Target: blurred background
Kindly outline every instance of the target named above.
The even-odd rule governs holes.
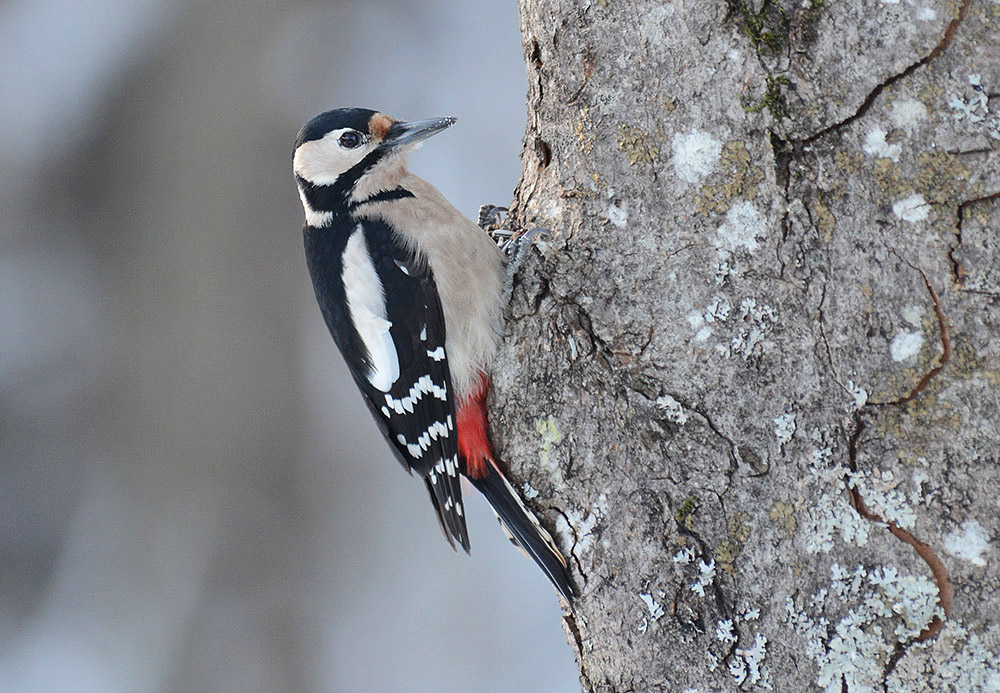
[[[302,215],[290,171],[291,146],[300,124],[320,111],[339,106],[369,106],[406,119],[456,115],[461,122],[418,152],[411,165],[471,217],[483,202],[507,203],[518,178],[526,86],[515,2],[342,0],[326,5],[287,0],[8,0],[0,4],[0,690],[13,692],[286,691],[578,691],[575,668],[560,625],[557,597],[541,573],[506,542],[483,501],[469,499],[473,556],[455,555],[441,536],[421,482],[403,473],[369,418],[315,306],[301,248]]]

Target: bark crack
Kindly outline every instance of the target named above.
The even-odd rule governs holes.
[[[776,181],[781,188],[784,204],[781,219],[781,241],[775,250],[779,266],[779,279],[784,280],[786,265],[781,255],[781,249],[787,241],[790,231],[790,210],[791,164],[796,155],[794,151],[789,151],[788,142],[771,131],[769,140],[774,158],[774,165]]]
[[[821,288],[821,295],[818,307],[818,318],[821,338],[823,342],[827,358],[835,381],[845,392],[849,392],[848,388],[844,386],[836,367],[825,326],[825,320],[824,307],[827,291],[827,284],[825,281]]]
[[[1000,198],[1000,190],[987,195],[964,201],[957,206],[956,213],[955,231],[956,241],[949,249],[947,254],[952,270],[952,281],[962,291],[967,272],[960,262],[955,256],[955,252],[961,247],[963,240],[962,235],[966,212],[966,208],[977,203]]]
[[[968,14],[971,4],[971,0],[963,0],[957,15],[948,25],[939,43],[925,56],[916,62],[911,64],[900,72],[889,77],[874,87],[858,108],[855,113],[840,121],[827,126],[807,137],[793,141],[797,148],[810,144],[830,133],[852,123],[867,113],[874,102],[883,91],[897,82],[907,77],[941,55],[950,45],[959,27]]]
[[[706,412],[682,398],[672,393],[667,393],[685,408],[698,414],[705,422],[708,427],[715,435],[726,443],[728,447],[727,451],[729,456],[730,466],[727,475],[731,485],[732,475],[737,469],[740,458],[737,443],[721,431]]]
[[[851,505],[859,515],[871,522],[883,525],[899,540],[909,545],[930,569],[939,593],[939,603],[945,617],[935,616],[927,626],[915,637],[905,642],[898,641],[883,673],[883,688],[888,691],[888,678],[911,645],[929,640],[940,632],[951,612],[954,595],[954,588],[950,581],[949,574],[942,561],[928,544],[918,539],[910,532],[870,511],[857,487],[848,485],[848,489]],[[853,416],[854,428],[848,440],[848,460],[851,473],[858,473],[858,442],[866,426],[860,410]]]
[[[584,660],[583,639],[580,629],[576,622],[575,616],[571,613],[564,613],[563,617],[563,621],[567,629],[573,638],[578,653],[579,671],[581,682],[585,687],[588,693],[595,690],[593,683],[591,682],[587,673],[587,667]]]
[[[914,269],[919,272],[931,297],[934,307],[935,314],[938,322],[942,352],[938,359],[938,364],[926,372],[914,388],[906,395],[898,399],[886,402],[871,402],[866,406],[883,406],[904,405],[915,399],[920,393],[924,391],[929,383],[944,367],[949,362],[952,353],[950,336],[945,315],[942,308],[940,298],[923,270],[910,265]]]
[[[915,637],[907,641],[897,643],[883,673],[883,688],[888,691],[888,678],[912,644],[926,641],[939,633],[951,612],[954,594],[954,589],[950,581],[948,571],[934,549],[907,530],[869,510],[858,487],[848,483],[848,491],[851,505],[860,516],[871,522],[883,525],[900,541],[909,545],[930,569],[939,593],[939,603],[945,617],[937,616]],[[931,379],[935,377],[949,361],[952,354],[950,336],[939,296],[923,270],[910,265],[914,269],[919,272],[931,297],[938,322],[942,351],[938,364],[925,373],[916,386],[905,396],[889,402],[871,402],[862,406],[852,417],[853,428],[848,438],[848,467],[852,475],[858,472],[859,440],[866,427],[863,417],[864,410],[869,407],[902,406],[916,398],[924,391]]]
[[[570,521],[568,516],[563,512],[561,508],[554,506],[548,506],[561,516],[573,535],[573,539],[569,554],[575,564],[577,571],[581,576],[583,585],[587,585],[588,577],[582,568],[582,565],[576,553],[576,549],[579,542],[579,536],[576,529]]]

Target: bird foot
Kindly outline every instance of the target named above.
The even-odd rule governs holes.
[[[502,305],[508,305],[512,295],[514,278],[526,259],[529,249],[536,238],[550,235],[546,229],[537,227],[526,232],[516,234],[512,233],[500,246],[507,257],[507,263],[502,293],[503,301]]]
[[[508,305],[513,291],[514,278],[526,259],[528,250],[535,238],[544,235],[549,235],[548,230],[538,227],[525,232],[518,232],[502,227],[509,208],[490,204],[480,205],[477,224],[485,230],[506,256],[507,261],[502,293],[502,305]]]
[[[509,208],[490,204],[482,204],[479,209],[477,223],[481,228],[487,231],[492,231],[491,227],[499,226],[502,223],[503,217]]]

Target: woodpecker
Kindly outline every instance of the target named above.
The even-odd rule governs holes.
[[[370,109],[346,108],[324,112],[302,126],[294,146],[293,169],[305,215],[304,242],[308,269],[324,320],[377,424],[405,469],[422,477],[446,540],[470,551],[459,475],[465,476],[488,500],[509,538],[538,564],[568,603],[575,594],[565,560],[550,536],[505,477],[491,449],[487,428],[488,373],[500,332],[503,261],[500,250],[485,232],[451,205],[434,186],[406,170],[406,157],[427,138],[455,124],[453,117],[404,122]]]

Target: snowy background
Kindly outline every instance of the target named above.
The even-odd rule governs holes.
[[[360,1],[327,5],[259,0],[9,0],[0,7],[0,632],[0,689],[17,693],[177,691],[549,691],[579,691],[554,592],[541,573],[506,542],[483,501],[469,502],[473,556],[453,554],[439,531],[422,484],[402,472],[371,422],[315,307],[300,245],[302,216],[290,171],[291,144],[300,125],[315,113],[337,106],[368,106],[405,119],[455,115],[460,123],[419,151],[411,164],[471,217],[482,202],[507,203],[518,178],[526,84],[515,3]]]

